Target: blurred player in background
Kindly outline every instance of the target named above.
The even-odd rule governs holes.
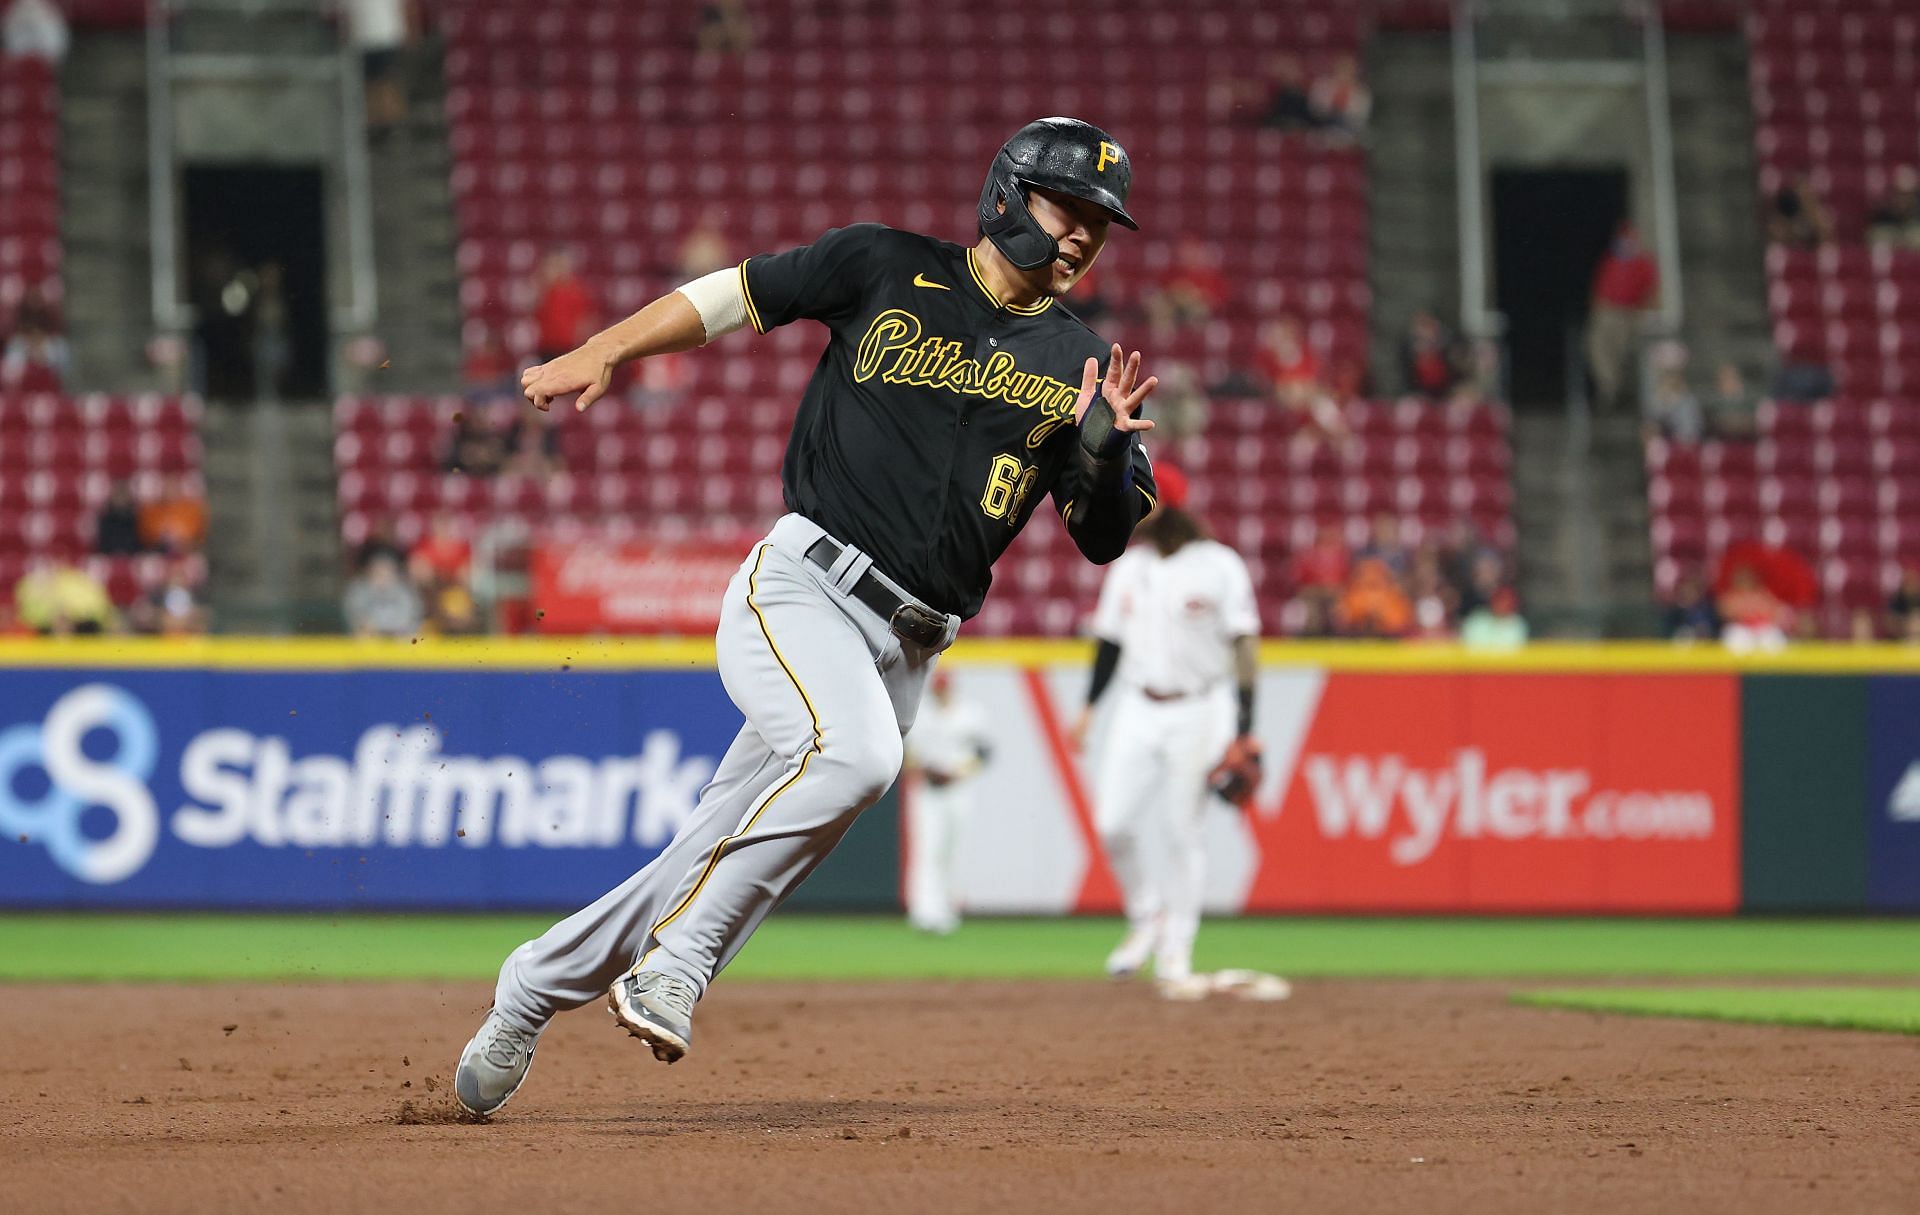
[[[958,927],[960,900],[957,887],[958,836],[972,811],[974,781],[990,756],[986,714],[977,704],[956,697],[950,673],[937,669],[929,685],[930,695],[906,741],[906,764],[919,777],[906,801],[909,853],[906,896],[909,922],[920,931],[948,934]]]
[[[1095,705],[1110,686],[1119,686],[1095,773],[1095,824],[1123,894],[1129,930],[1105,963],[1110,976],[1129,977],[1151,961],[1160,992],[1171,998],[1199,998],[1209,987],[1193,977],[1192,952],[1201,914],[1205,861],[1203,822],[1215,778],[1232,777],[1220,790],[1240,800],[1250,796],[1258,748],[1251,736],[1260,621],[1249,570],[1237,552],[1209,538],[1201,522],[1185,509],[1186,478],[1164,464],[1158,471],[1160,503],[1136,531],[1141,540],[1114,564],[1103,585],[1091,626],[1098,643],[1086,707],[1074,731],[1083,740]]]

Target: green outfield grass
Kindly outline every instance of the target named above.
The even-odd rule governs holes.
[[[1629,920],[1284,918],[1208,922],[1201,934],[1196,963],[1203,968],[1246,967],[1297,977],[1642,977],[1805,976],[1920,977],[1920,920]],[[0,914],[0,981],[376,979],[490,979],[507,950],[550,924],[547,915],[393,916]],[[1115,920],[974,920],[949,938],[925,938],[891,918],[793,915],[770,920],[728,974],[739,979],[1079,978],[1094,976],[1120,931]]]
[[[1715,988],[1673,989],[1570,989],[1525,993],[1514,997],[1520,1003],[1602,1012],[1899,1032],[1920,1035],[1920,988]]]

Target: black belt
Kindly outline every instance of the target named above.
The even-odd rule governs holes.
[[[896,636],[925,648],[938,648],[945,639],[947,620],[945,616],[891,590],[870,571],[863,573],[850,589],[849,594],[889,623],[890,629]],[[830,571],[845,550],[832,538],[823,536],[806,549],[805,558],[824,571]]]

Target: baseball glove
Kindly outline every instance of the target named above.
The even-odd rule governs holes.
[[[1224,754],[1207,775],[1210,790],[1224,800],[1243,809],[1250,808],[1262,771],[1259,741],[1248,735],[1241,735],[1233,740]]]

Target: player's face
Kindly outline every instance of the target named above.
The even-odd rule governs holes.
[[[1097,204],[1049,190],[1035,188],[1028,194],[1029,209],[1034,218],[1055,240],[1060,252],[1052,262],[1027,273],[1030,282],[1046,296],[1063,296],[1089,268],[1106,242],[1111,221],[1108,212]]]

